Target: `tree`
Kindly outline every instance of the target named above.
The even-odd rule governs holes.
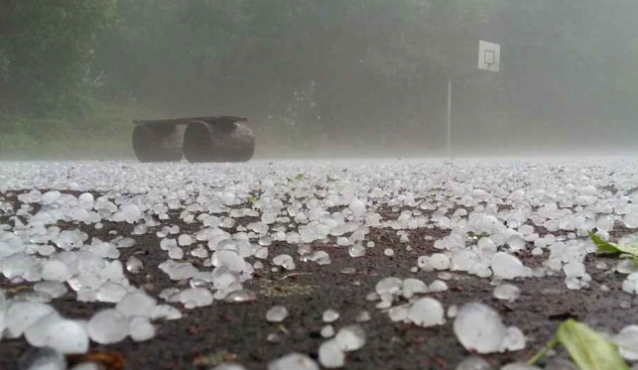
[[[115,6],[116,0],[28,0],[26,1],[9,1],[3,9],[8,12],[1,22],[0,40],[0,97],[10,111],[32,114],[48,114],[65,110],[69,107],[79,108],[79,103],[91,82],[87,78],[91,69],[96,42],[96,31],[113,25],[116,19]]]

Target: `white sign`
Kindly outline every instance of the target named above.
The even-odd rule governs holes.
[[[492,43],[480,40],[479,45],[479,53],[478,68],[484,70],[495,72],[500,72],[500,50],[501,48],[499,44]]]

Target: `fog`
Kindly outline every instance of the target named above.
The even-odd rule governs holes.
[[[638,4],[634,1],[553,0],[391,0],[189,0],[56,0],[40,1],[0,0],[0,158],[134,158],[130,146],[133,119],[223,115],[247,116],[255,133],[258,158],[446,156],[447,83],[452,82],[451,117],[452,156],[608,154],[632,152],[637,135],[638,43],[635,21],[638,17]],[[480,39],[501,45],[499,72],[478,69]]]

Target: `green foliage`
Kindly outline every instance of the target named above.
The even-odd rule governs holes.
[[[12,112],[33,115],[48,115],[72,112],[77,113],[83,109],[90,83],[88,79],[93,60],[93,53],[96,46],[96,33],[107,29],[114,24],[116,17],[115,8],[116,0],[53,0],[39,1],[16,1],[14,12],[0,31],[0,78],[3,82],[0,86],[0,99],[5,102],[4,108]]]
[[[549,344],[528,362],[531,365],[535,364],[539,359],[543,357],[548,350],[560,344],[565,347],[580,370],[606,370],[610,369],[625,370],[630,369],[620,355],[616,344],[587,326],[574,320],[570,319],[560,325],[555,336]]]
[[[620,255],[622,257],[626,257],[631,258],[638,266],[638,245],[632,245],[629,246],[625,245],[619,245],[604,241],[598,236],[594,232],[589,232],[589,236],[592,241],[596,246],[599,253],[602,254]]]
[[[79,117],[59,118],[9,115],[2,118],[2,132],[0,136],[0,159],[72,159],[76,158],[105,160],[106,159],[129,159],[134,157],[131,146],[131,138],[133,126],[131,122],[134,118],[151,116],[151,112],[127,106],[94,103],[84,109],[90,113]]]

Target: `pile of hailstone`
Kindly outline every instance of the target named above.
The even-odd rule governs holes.
[[[593,229],[605,240],[616,227],[638,228],[638,180],[634,163],[622,161],[589,163],[577,162],[508,161],[443,163],[438,161],[331,162],[255,162],[244,165],[217,165],[106,163],[2,163],[0,173],[0,274],[12,284],[30,283],[32,290],[8,297],[0,290],[0,338],[24,338],[33,347],[49,347],[62,354],[85,354],[92,343],[111,344],[130,338],[135,341],[150,341],[163,320],[179,320],[185,311],[213,305],[219,301],[241,303],[258,299],[255,293],[243,288],[257,270],[291,271],[306,263],[329,265],[334,257],[328,250],[314,251],[311,244],[316,241],[331,242],[335,248],[347,248],[350,258],[366,258],[366,249],[376,246],[367,237],[372,227],[394,230],[401,241],[383,252],[390,257],[398,247],[411,250],[411,231],[422,228],[447,230],[450,234],[434,242],[435,252],[419,256],[411,270],[397,272],[397,276],[434,271],[442,278],[427,283],[416,278],[383,277],[368,298],[392,320],[426,328],[451,323],[462,347],[480,354],[524,349],[525,337],[517,327],[506,327],[495,310],[478,302],[445,308],[431,293],[449,294],[444,277],[451,272],[490,280],[495,286],[494,297],[512,302],[521,294],[513,280],[561,276],[568,290],[590,289],[591,277],[583,261],[597,249],[586,237]],[[345,326],[336,332],[331,325],[337,311],[324,315],[323,343],[318,350],[320,364],[326,368],[345,367],[347,353],[364,347],[366,340],[364,328],[358,324]],[[144,273],[147,261],[140,255],[120,261],[121,251],[134,247],[139,238],[151,233],[162,240],[151,252],[166,256],[158,268],[176,283],[155,296],[128,281],[127,276]],[[82,302],[103,302],[111,305],[85,321],[61,315],[54,308],[55,300],[71,292]],[[623,259],[613,266],[599,263],[596,268],[627,275],[621,289],[630,294],[638,294],[638,267]],[[318,365],[305,354],[293,353],[272,362],[268,369],[319,369]],[[110,234],[106,241],[92,236],[90,231],[121,223],[133,226],[131,235]],[[638,359],[634,350],[621,343],[636,343],[636,330],[632,326],[619,334],[623,356]],[[266,319],[276,322],[286,319],[286,307],[274,307]],[[298,248],[298,254],[282,254],[272,245],[281,241]],[[518,256],[527,251],[541,262],[530,268]],[[173,223],[176,216],[183,223],[195,226],[195,232],[184,232]],[[636,243],[638,237],[629,234],[618,243]],[[384,218],[383,208],[391,209],[399,217]],[[256,221],[241,225],[240,219],[248,217]],[[226,364],[224,369],[241,369],[239,365]]]

